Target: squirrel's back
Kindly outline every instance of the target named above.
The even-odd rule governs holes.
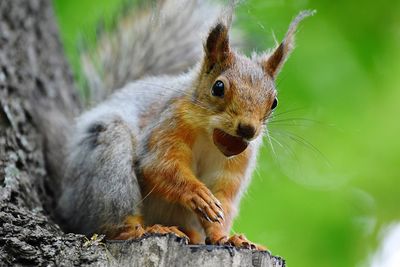
[[[135,136],[140,136],[143,129],[151,122],[155,120],[174,100],[183,97],[187,97],[189,93],[187,89],[193,82],[197,69],[192,69],[185,74],[174,76],[164,75],[156,77],[149,77],[129,83],[110,96],[106,100],[95,107],[87,111],[77,118],[75,132],[70,138],[68,142],[79,145],[79,140],[83,133],[84,135],[94,122],[105,122],[110,119],[117,117],[125,121]]]

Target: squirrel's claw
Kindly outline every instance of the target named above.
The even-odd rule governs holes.
[[[206,238],[205,243],[211,245],[227,245],[232,246],[236,248],[241,248],[253,250],[266,251],[267,249],[248,240],[244,235],[240,234],[234,234],[234,235],[229,238],[230,237],[224,236],[219,236],[219,235],[208,237]]]
[[[201,214],[207,221],[212,222],[213,222],[206,213],[203,209],[199,208],[197,208],[197,211],[201,213]]]
[[[194,193],[194,196],[190,197],[191,201],[190,202],[189,207],[194,211],[200,216],[206,220],[210,222],[217,222],[221,224],[224,219],[224,213],[222,209],[222,206],[218,199],[215,198],[208,188],[204,186],[197,188]]]
[[[244,235],[240,234],[236,234],[232,236],[227,240],[226,244],[233,246],[237,248],[244,248],[254,250],[264,251],[268,250],[264,247],[260,245],[258,245],[248,240]]]
[[[217,216],[223,220],[224,222],[225,220],[223,213],[220,211],[218,211],[217,214]]]
[[[223,211],[222,205],[220,201],[217,199],[216,199],[215,203],[217,207]]]

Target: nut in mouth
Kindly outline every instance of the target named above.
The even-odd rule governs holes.
[[[213,134],[213,141],[214,143],[217,147],[225,156],[229,157],[240,154],[242,152],[246,149],[249,143],[249,142],[240,137],[234,136],[231,135],[219,129],[214,129]]]

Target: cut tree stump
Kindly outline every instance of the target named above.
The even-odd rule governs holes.
[[[233,266],[237,267],[241,266],[268,267],[284,267],[285,263],[283,259],[279,257],[273,256],[268,252],[253,251],[246,249],[238,249],[228,246],[196,245],[186,245],[182,239],[175,236],[170,235],[168,236],[157,236],[145,237],[138,241],[107,241],[107,248],[112,256],[113,263],[119,266],[160,266],[164,267],[175,266],[195,266],[208,266],[212,267],[217,266]]]
[[[50,0],[0,0],[0,266],[198,266],[284,266],[284,261],[267,253],[212,246],[189,246],[172,236],[155,236],[143,238],[139,241],[116,242],[104,241],[100,238],[89,240],[81,235],[63,232],[53,220],[51,215],[54,208],[54,197],[59,195],[59,184],[62,170],[63,146],[68,130],[62,127],[66,122],[71,124],[73,117],[80,113],[81,107],[73,82],[72,75],[64,55],[53,13]]]

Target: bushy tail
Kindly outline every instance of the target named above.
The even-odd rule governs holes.
[[[139,11],[135,10],[124,17],[118,24],[116,29],[110,33],[103,34],[100,39],[95,53],[83,53],[82,58],[82,65],[88,83],[90,96],[89,100],[90,104],[94,104],[102,100],[115,90],[129,82],[145,76],[167,74],[178,74],[192,67],[200,58],[202,54],[202,41],[211,24],[215,22],[217,18],[221,13],[220,7],[215,3],[211,3],[205,0],[160,0],[155,4]]]

